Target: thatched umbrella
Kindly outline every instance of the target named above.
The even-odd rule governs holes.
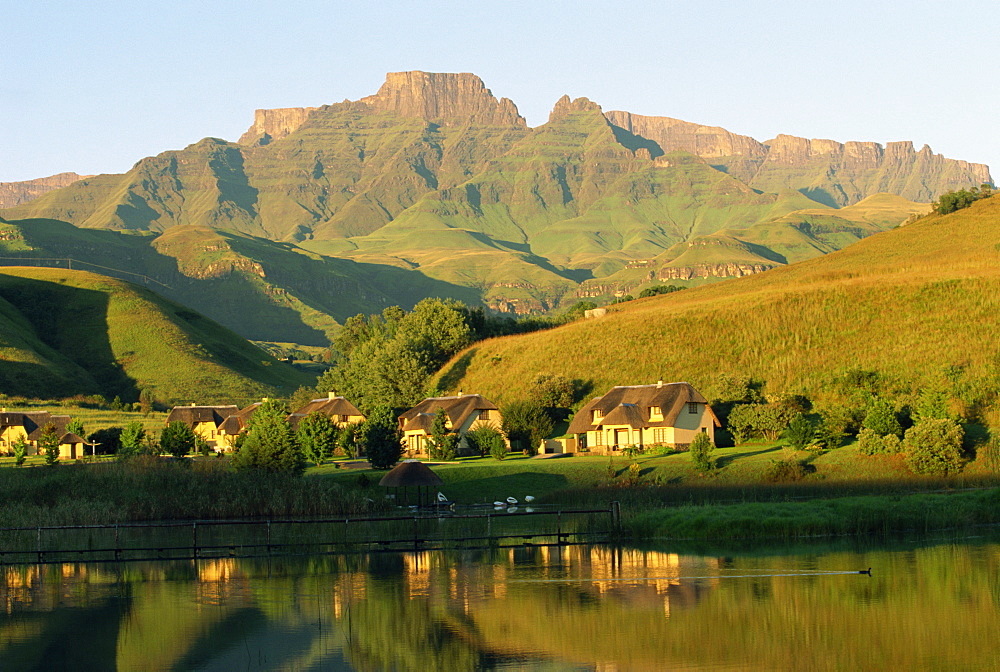
[[[379,482],[380,486],[392,488],[398,492],[398,488],[404,488],[403,492],[406,493],[405,488],[417,487],[417,504],[422,505],[424,488],[431,488],[443,485],[442,479],[423,463],[415,460],[408,460],[401,463],[388,472]]]

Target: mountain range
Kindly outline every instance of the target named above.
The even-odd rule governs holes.
[[[398,304],[408,307],[424,296],[448,296],[517,314],[552,311],[584,297],[606,300],[658,282],[697,284],[713,279],[752,274],[836,250],[929,210],[927,203],[944,191],[992,182],[987,166],[946,158],[908,143],[839,142],[782,136],[763,142],[716,128],[673,119],[604,110],[588,98],[558,99],[546,124],[530,129],[511,100],[495,97],[473,73],[392,72],[375,95],[325,106],[257,111],[251,128],[235,143],[209,137],[185,148],[140,160],[127,174],[86,177],[1,211],[0,253],[7,257],[70,258],[149,278],[169,297],[191,306],[251,339],[322,345],[346,316]]]

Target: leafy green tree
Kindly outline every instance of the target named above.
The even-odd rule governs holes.
[[[286,406],[276,400],[267,400],[260,405],[251,417],[246,437],[234,458],[234,465],[238,469],[301,474],[305,465],[295,435],[287,421],[288,410]]]
[[[874,430],[866,427],[861,429],[858,435],[858,439],[859,453],[866,455],[874,455],[884,452],[885,444],[880,435]]]
[[[728,429],[737,444],[745,442],[751,438],[759,437],[772,441],[777,440],[789,424],[790,412],[788,408],[771,404],[738,404],[730,411],[728,419]]]
[[[41,434],[38,440],[38,452],[43,455],[47,466],[54,466],[58,463],[59,457],[59,434],[55,425],[50,422],[43,427]]]
[[[879,437],[892,434],[898,437],[902,435],[902,428],[892,404],[884,398],[875,396],[870,399],[862,426],[875,432]]]
[[[639,294],[639,298],[646,298],[658,295],[661,295],[683,290],[684,287],[670,284],[672,285],[654,285],[642,290]]]
[[[548,374],[537,374],[532,380],[530,386],[530,400],[544,408],[570,408],[575,401],[576,387],[572,380],[560,375]]]
[[[361,440],[361,429],[362,425],[357,423],[350,423],[339,429],[334,450],[348,458],[354,458],[359,457],[364,450]]]
[[[139,410],[144,416],[148,416],[153,409],[154,405],[154,395],[151,389],[146,388],[141,390],[139,396]]]
[[[828,450],[839,448],[842,444],[845,434],[835,421],[823,416],[815,429],[814,436],[816,444],[822,448]]]
[[[82,421],[78,419],[73,419],[66,425],[66,432],[76,434],[77,436],[84,437],[85,433],[84,426]]]
[[[907,430],[903,442],[903,449],[907,465],[915,474],[944,475],[960,471],[962,467],[962,444],[964,432],[959,424],[949,419],[927,418],[917,422],[914,426]]]
[[[481,425],[466,433],[466,439],[473,451],[477,453],[482,457],[486,457],[502,450],[503,455],[506,456],[507,450],[503,435],[496,427],[488,425]]]
[[[915,421],[926,418],[947,419],[952,418],[949,408],[950,395],[946,387],[939,383],[923,388],[913,408],[913,417]]]
[[[175,421],[168,424],[161,433],[159,444],[161,452],[169,454],[177,458],[183,457],[192,452],[195,447],[195,441],[196,437],[193,429],[184,423],[179,421]]]
[[[297,439],[305,459],[319,466],[336,450],[339,430],[328,415],[313,411],[299,422],[297,433]]]
[[[94,449],[97,454],[108,455],[117,454],[121,449],[121,437],[124,430],[120,427],[110,427],[97,430],[87,437],[88,443],[97,444]]]
[[[695,437],[689,447],[690,456],[696,469],[703,472],[712,470],[715,466],[715,462],[713,457],[714,447],[711,440],[705,432],[699,432]]]
[[[401,440],[401,435],[395,415],[388,406],[378,406],[369,413],[366,420],[360,425],[359,440],[372,467],[379,470],[389,469],[397,463],[402,455],[403,451]]]
[[[209,456],[213,451],[212,447],[207,440],[202,437],[203,436],[196,435],[194,448],[196,453],[202,456]]]
[[[17,441],[12,445],[15,464],[15,466],[19,467],[23,465],[25,461],[28,445],[27,440],[23,437],[19,437]]]
[[[120,447],[116,454],[125,458],[137,455],[143,450],[146,440],[146,431],[141,421],[132,421],[121,431],[120,438]]]
[[[797,413],[790,422],[784,433],[784,437],[788,441],[790,446],[798,450],[802,450],[813,444],[815,437],[815,428],[812,422],[801,413]]]
[[[532,455],[537,454],[538,447],[543,439],[547,438],[554,428],[554,424],[551,418],[540,405],[534,402],[526,400],[513,402],[502,408],[502,430],[512,445]]]
[[[454,460],[457,456],[457,448],[459,441],[459,436],[447,429],[447,414],[444,409],[438,409],[432,427],[432,433],[428,443],[428,453],[431,458],[437,460]]]

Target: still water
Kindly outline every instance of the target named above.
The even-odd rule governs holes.
[[[995,539],[906,542],[883,548],[811,547],[745,552],[660,547],[643,549],[576,546],[252,560],[234,559],[142,564],[77,564],[0,567],[0,670],[548,670],[1000,670],[1000,543]]]

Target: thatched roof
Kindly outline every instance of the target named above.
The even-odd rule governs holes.
[[[294,414],[305,416],[314,412],[318,412],[331,417],[337,415],[346,417],[349,416],[363,416],[363,413],[353,404],[344,397],[339,396],[311,400],[308,404],[294,411]]]
[[[237,435],[248,427],[250,419],[254,413],[262,404],[262,402],[255,402],[227,417],[219,427],[229,435]]]
[[[415,461],[404,461],[388,472],[379,482],[379,486],[390,487],[433,486],[443,485],[442,479],[423,463]]]
[[[674,427],[678,416],[688,403],[693,402],[705,405],[716,426],[721,426],[704,396],[686,381],[634,386],[617,386],[601,397],[595,398],[576,413],[568,429],[568,433],[581,434],[595,430],[604,425],[627,425],[635,428],[648,427]],[[650,420],[650,407],[659,407],[662,420]],[[602,411],[595,422],[594,410]]]
[[[417,405],[399,416],[399,424],[401,429],[407,426],[410,420],[422,414],[426,414],[433,417],[439,409],[444,409],[453,428],[461,427],[474,411],[498,410],[497,406],[487,399],[477,394],[455,396],[426,398]]]
[[[182,422],[192,427],[199,423],[213,422],[217,426],[221,425],[226,418],[240,410],[235,405],[215,406],[195,406],[177,406],[171,410],[166,421],[168,424],[177,421]]]

